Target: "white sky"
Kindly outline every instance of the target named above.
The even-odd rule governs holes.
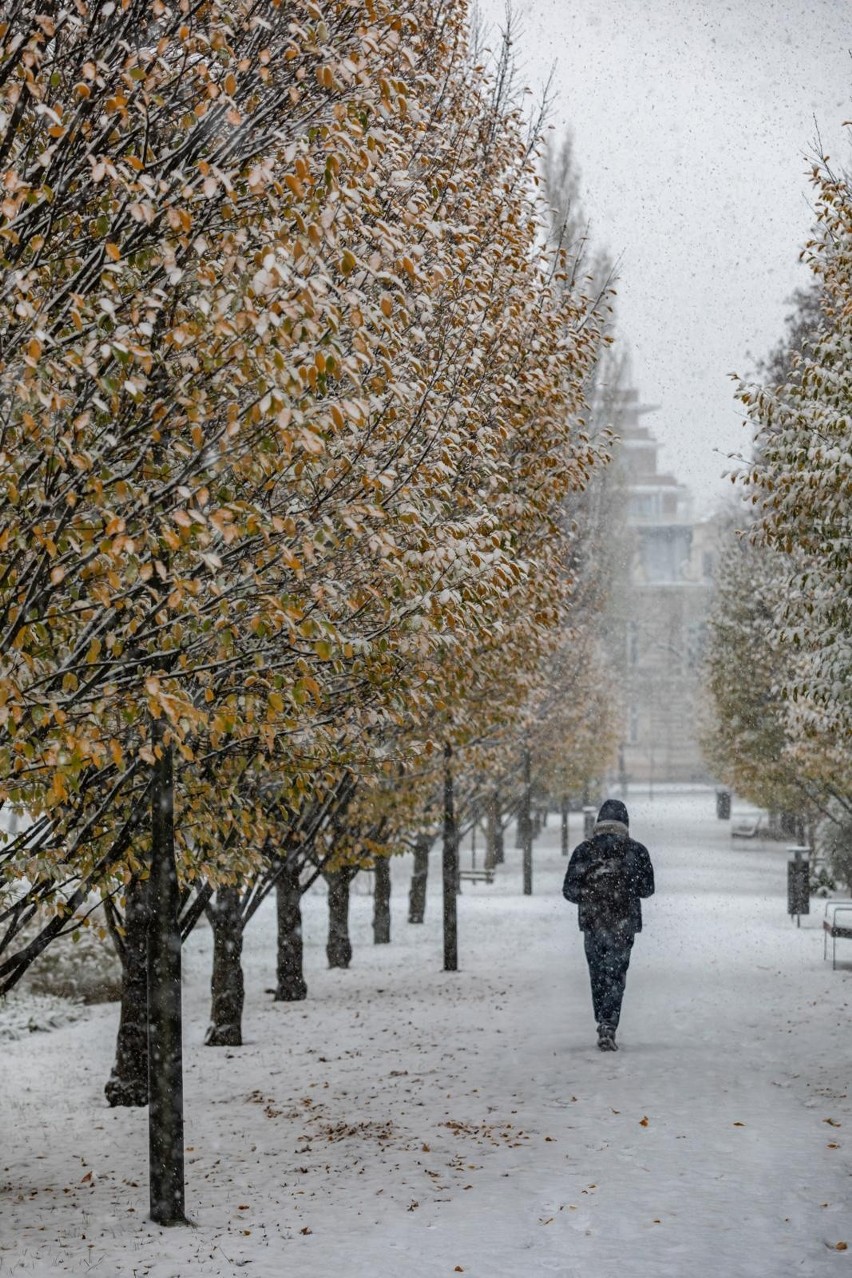
[[[617,304],[620,336],[630,345],[634,381],[643,401],[662,405],[646,422],[664,446],[660,464],[691,486],[700,507],[708,507],[724,489],[725,453],[749,447],[729,373],[748,375],[781,335],[790,292],[808,278],[797,257],[811,224],[808,160],[819,128],[825,150],[839,161],[850,155],[842,123],[852,117],[852,2],[846,0],[515,0],[512,7],[520,20],[519,61],[523,81],[539,91],[555,60],[557,97],[553,118],[557,133],[571,127],[594,242],[622,259]],[[483,18],[493,32],[505,23],[505,0],[478,0]]]

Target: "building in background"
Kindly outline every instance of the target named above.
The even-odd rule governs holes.
[[[695,520],[689,490],[672,475],[658,471],[659,444],[640,419],[653,409],[640,405],[637,391],[624,392],[619,413],[621,483],[625,500],[624,523],[625,561],[615,588],[612,609],[611,655],[621,676],[622,735],[617,769],[623,785],[639,784],[651,790],[656,782],[709,781],[698,740],[700,664],[713,585],[715,520]]]

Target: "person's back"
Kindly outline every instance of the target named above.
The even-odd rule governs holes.
[[[594,1012],[598,1027],[598,1045],[603,1050],[616,1050],[615,1037],[635,933],[642,930],[641,899],[649,897],[654,893],[654,875],[649,853],[643,845],[630,837],[628,812],[624,804],[617,800],[607,800],[601,807],[591,838],[580,843],[572,854],[563,885],[563,897],[578,905],[578,922],[583,934],[591,981]]]

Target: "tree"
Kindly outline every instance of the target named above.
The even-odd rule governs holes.
[[[807,326],[809,337],[791,358],[784,382],[764,387],[740,386],[740,396],[755,432],[755,458],[741,475],[757,513],[751,533],[756,545],[785,556],[786,581],[773,613],[773,634],[785,658],[778,684],[786,700],[789,753],[804,778],[848,796],[852,791],[852,779],[846,746],[852,734],[852,471],[852,420],[848,414],[852,369],[848,356],[852,319],[848,299],[852,268],[852,190],[847,176],[834,174],[826,160],[820,160],[813,168],[817,216],[816,229],[803,254],[814,274],[818,319],[811,304]]]
[[[709,705],[702,735],[702,747],[713,775],[756,805],[778,811],[799,812],[807,801],[798,770],[790,754],[787,706],[781,691],[786,654],[775,638],[775,620],[789,569],[782,554],[754,546],[747,536],[736,531],[742,515],[733,510],[726,526],[721,530],[715,596],[710,615],[704,669]]]

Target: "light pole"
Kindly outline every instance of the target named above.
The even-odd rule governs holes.
[[[522,831],[521,835],[523,854],[523,895],[532,895],[532,856],[533,828],[531,806],[531,763],[530,748],[526,746],[523,752],[523,776]]]

